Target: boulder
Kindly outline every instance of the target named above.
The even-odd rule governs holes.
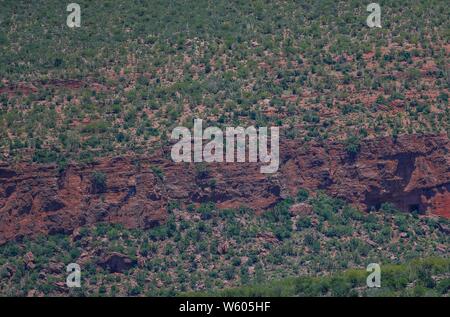
[[[104,256],[96,263],[104,269],[112,273],[121,273],[128,270],[133,267],[137,266],[137,261],[132,259],[125,255],[115,252]]]

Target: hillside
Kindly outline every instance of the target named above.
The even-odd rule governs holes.
[[[67,27],[67,4],[59,1],[2,1],[0,13],[0,296],[119,296],[231,295],[342,296],[449,296],[448,262],[450,205],[449,5],[442,0],[400,2],[396,0],[380,0],[382,28],[367,27],[367,4],[359,1],[172,0],[76,0],[81,9],[81,27]],[[260,173],[261,162],[207,163],[174,163],[172,132],[177,126],[193,130],[194,119],[202,119],[205,127],[279,127],[279,170],[271,174]],[[390,273],[401,271],[398,278],[390,276],[387,289],[365,290],[362,277],[367,263],[380,263]],[[66,287],[67,264],[81,264],[82,288]]]
[[[366,6],[359,1],[232,1],[171,1],[170,6],[164,1],[79,1],[82,11],[82,27],[70,30],[65,24],[67,14],[64,3],[54,0],[34,4],[6,0],[2,6],[0,43],[1,103],[0,121],[1,129],[0,158],[6,162],[31,161],[64,165],[71,160],[90,162],[97,157],[151,153],[167,140],[174,126],[192,126],[193,118],[203,118],[210,125],[224,126],[273,125],[286,127],[286,138],[343,141],[353,137],[359,139],[417,133],[449,133],[448,83],[449,39],[448,7],[446,1],[414,1],[406,5],[393,1],[382,1],[384,29],[371,29],[366,26]]]

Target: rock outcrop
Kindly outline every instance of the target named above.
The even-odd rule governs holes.
[[[99,260],[97,264],[102,267],[102,268],[107,270],[112,273],[121,273],[128,270],[133,267],[137,265],[137,261],[132,259],[125,255],[118,253],[114,253],[116,252],[106,255]]]
[[[280,170],[274,175],[261,174],[257,163],[217,163],[205,165],[205,169],[199,172],[198,165],[172,162],[166,153],[158,153],[151,157],[130,158],[124,157],[103,159],[97,163],[88,165],[70,165],[62,172],[55,165],[21,164],[14,166],[0,163],[0,243],[25,236],[40,234],[69,233],[82,226],[102,222],[120,223],[129,228],[151,228],[167,220],[167,204],[173,200],[189,203],[198,203],[214,201],[219,208],[231,208],[245,205],[261,212],[288,196],[294,196],[299,188],[321,189],[336,197],[342,198],[364,209],[378,208],[384,202],[390,202],[406,212],[416,210],[450,218],[450,142],[446,135],[404,135],[395,140],[389,138],[368,140],[361,144],[361,151],[354,158],[348,155],[343,144],[331,143],[303,142],[299,140],[284,140],[280,146]],[[93,191],[93,172],[105,175],[104,190]]]

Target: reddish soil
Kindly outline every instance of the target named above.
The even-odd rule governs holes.
[[[186,204],[214,201],[219,208],[230,208],[245,205],[260,213],[288,196],[294,196],[299,188],[320,189],[335,197],[339,197],[364,209],[378,208],[383,202],[391,202],[406,213],[416,209],[425,213],[450,217],[450,141],[446,135],[404,135],[394,141],[389,138],[367,140],[362,144],[360,153],[355,157],[349,157],[342,144],[332,142],[320,144],[316,142],[304,143],[299,140],[286,140],[280,146],[280,169],[276,175],[260,174],[258,163],[221,163],[206,165],[207,172],[199,174],[194,164],[174,163],[168,158],[169,148],[164,154],[158,153],[151,157],[134,158],[130,157],[106,158],[97,163],[86,166],[71,165],[61,173],[55,165],[19,164],[15,167],[0,163],[0,243],[25,236],[52,233],[69,233],[79,227],[100,222],[120,223],[129,228],[150,228],[164,222],[168,215],[166,209],[168,201],[176,200]],[[103,172],[107,177],[106,188],[100,192],[93,190],[91,178],[94,171]],[[163,181],[151,171],[157,166],[164,176]]]
[[[55,80],[34,82],[32,83],[26,83],[22,82],[15,84],[3,83],[5,87],[0,87],[0,94],[6,93],[10,96],[15,95],[19,93],[26,95],[36,93],[40,90],[49,88],[72,89],[72,90],[79,89],[84,87],[88,88],[89,87],[96,91],[107,90],[107,87],[99,83],[93,82],[89,80],[86,81],[73,79],[67,80],[61,80],[57,79]]]

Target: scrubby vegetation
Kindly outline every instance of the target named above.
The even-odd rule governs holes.
[[[71,29],[66,26],[66,4],[56,0],[31,3],[10,0],[2,3],[0,31],[0,159],[11,161],[32,160],[36,162],[65,164],[64,159],[88,162],[100,156],[129,153],[147,153],[166,141],[173,126],[191,126],[193,117],[201,118],[214,125],[282,125],[285,137],[324,140],[352,141],[347,144],[351,156],[358,150],[356,140],[377,136],[407,133],[449,133],[448,83],[449,37],[448,5],[446,1],[411,1],[406,4],[393,0],[381,1],[383,29],[370,29],[364,24],[367,17],[366,5],[360,1],[231,1],[225,0],[167,1],[78,1],[82,11],[82,28]]]
[[[117,295],[168,295],[172,296],[194,291],[215,292],[232,287],[245,287],[217,294],[230,295],[248,294],[257,295],[301,295],[308,296],[331,295],[440,295],[448,293],[449,273],[448,247],[450,237],[442,231],[442,226],[449,226],[448,220],[398,212],[392,206],[384,205],[383,210],[367,213],[360,212],[342,201],[317,193],[301,202],[311,207],[311,213],[297,213],[295,201],[288,199],[261,216],[257,216],[248,208],[217,210],[213,203],[183,206],[176,201],[169,204],[170,218],[167,223],[149,230],[127,230],[120,226],[103,224],[89,228],[84,228],[70,236],[55,235],[9,243],[0,247],[0,295],[50,295],[65,294],[90,296]],[[120,273],[111,273],[105,268],[98,265],[100,257],[116,252],[135,261],[136,265]],[[382,266],[383,288],[379,290],[368,290],[362,287],[365,267],[370,263],[378,263]],[[66,265],[74,261],[82,266],[82,288],[69,290],[65,285]],[[421,262],[415,259],[439,257]]]
[[[449,37],[448,0],[418,1],[379,0],[382,10],[382,29],[366,27],[366,3],[359,1],[305,0],[301,1],[231,0],[105,0],[99,1],[77,0],[82,9],[81,28],[70,29],[66,25],[66,3],[57,0],[31,1],[4,0],[0,12],[0,163],[33,162],[37,164],[56,164],[62,173],[70,162],[90,163],[103,156],[148,155],[168,144],[171,130],[180,124],[191,129],[194,118],[202,118],[209,126],[281,126],[281,138],[338,142],[343,144],[350,158],[356,158],[367,138],[405,134],[450,134],[449,81]],[[212,202],[184,205],[176,200],[168,203],[169,221],[149,230],[129,230],[111,223],[83,229],[72,235],[54,235],[12,242],[0,246],[0,295],[62,295],[112,296],[174,295],[200,291],[206,294],[237,295],[449,295],[448,257],[449,235],[441,230],[448,220],[398,212],[391,205],[383,205],[378,211],[363,213],[342,201],[303,189],[259,217],[250,209],[218,210]],[[100,256],[116,251],[137,264],[121,273],[112,273],[98,265]],[[363,289],[363,269],[371,262],[382,263],[385,286],[378,290]],[[66,264],[78,262],[82,268],[82,289],[69,289],[65,286]],[[92,194],[103,194],[108,182],[107,174],[93,173],[90,178]],[[195,175],[199,183],[210,175],[207,165],[196,165]],[[165,177],[163,169],[150,170],[161,183]],[[214,187],[215,179],[208,179],[208,186]]]
[[[366,284],[368,273],[364,270],[351,269],[344,272],[322,277],[307,277],[287,278],[282,280],[224,290],[219,292],[201,293],[186,293],[182,295],[191,296],[257,297],[302,296],[384,296],[448,296],[450,292],[450,258],[427,258],[423,259],[410,261],[405,264],[390,265],[383,265],[381,288],[368,288]]]

